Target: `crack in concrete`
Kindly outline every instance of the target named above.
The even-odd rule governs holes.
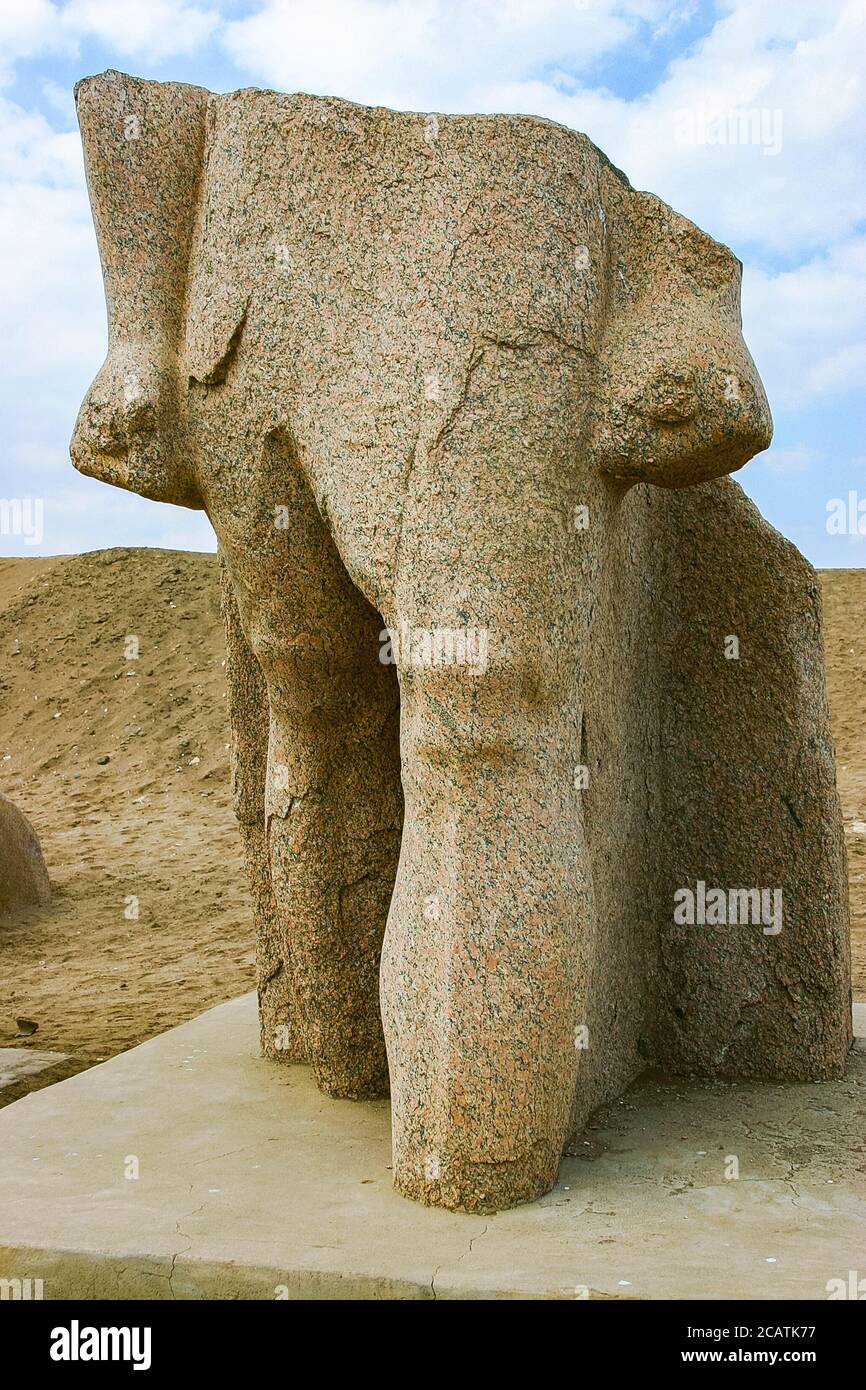
[[[196,1161],[192,1166],[201,1166],[207,1163],[215,1162],[227,1157],[233,1156],[251,1149],[255,1149],[262,1145],[276,1142],[280,1142],[283,1136],[273,1136],[263,1140],[257,1140],[233,1150],[227,1151],[223,1153],[209,1156],[204,1159]]]
[[[459,1258],[458,1262],[464,1259],[467,1255],[472,1253],[473,1248],[475,1241],[480,1239],[488,1232],[488,1225],[486,1223],[481,1232],[479,1232],[477,1236],[473,1236],[470,1240],[467,1249]]]
[[[184,1248],[173,1253],[171,1259],[171,1264],[167,1279],[169,1289],[172,1299],[176,1300],[173,1284],[176,1262],[179,1257],[190,1250],[193,1244],[193,1238],[182,1229],[180,1222],[190,1219],[202,1211],[209,1204],[205,1201],[200,1206],[176,1221],[175,1226],[177,1232],[189,1242]]]
[[[470,1239],[466,1248],[453,1262],[456,1265],[466,1258],[467,1255],[471,1254],[476,1241],[481,1239],[488,1232],[489,1226],[485,1223],[483,1229]],[[436,1279],[443,1265],[439,1264],[434,1270],[430,1282],[430,1288],[434,1300],[437,1300],[437,1296],[435,1284]]]

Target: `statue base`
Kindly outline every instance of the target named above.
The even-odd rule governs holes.
[[[866,1174],[856,1169],[866,1124],[866,1005],[855,1006],[856,1042],[841,1080],[822,1083],[759,1085],[646,1078],[597,1115],[563,1160],[555,1190],[540,1201],[487,1218],[426,1208],[401,1198],[392,1188],[388,1102],[334,1101],[320,1094],[305,1066],[275,1066],[258,1055],[255,995],[230,1001],[120,1056],[0,1110],[0,1277],[56,1299],[576,1299],[828,1299],[833,1279],[847,1281],[866,1249]]]

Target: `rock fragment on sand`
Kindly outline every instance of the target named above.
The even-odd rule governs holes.
[[[37,835],[27,818],[6,795],[0,794],[0,915],[4,915],[24,907],[49,904],[51,896],[48,874]]]

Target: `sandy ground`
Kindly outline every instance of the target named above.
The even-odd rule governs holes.
[[[13,1043],[19,1016],[36,1021],[39,1031],[17,1044],[70,1053],[70,1070],[108,1057],[253,987],[254,946],[249,903],[229,800],[226,702],[215,556],[164,551],[115,550],[46,560],[0,560],[0,788],[26,812],[40,835],[55,895],[50,909],[0,921],[0,1045]],[[824,572],[828,679],[850,864],[855,997],[866,995],[866,570]],[[129,637],[138,638],[138,659],[130,657]]]
[[[254,985],[254,951],[248,897],[229,799],[226,698],[215,556],[171,552],[115,550],[46,561],[0,561],[0,787],[28,815],[40,836],[56,899],[50,910],[0,922],[0,1044],[11,1042],[20,1015],[39,1023],[31,1045],[66,1052],[87,1063],[110,1056]],[[128,637],[138,637],[139,657],[127,660]]]
[[[845,826],[848,860],[851,916],[853,992],[855,999],[866,1000],[866,569],[839,570],[821,571],[824,602],[826,670],[837,763],[837,779]]]

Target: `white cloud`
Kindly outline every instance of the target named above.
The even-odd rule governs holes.
[[[72,129],[75,124],[75,104],[73,90],[69,87],[65,87],[53,80],[45,78],[41,84],[41,90],[45,102],[55,116],[59,117]]]
[[[116,0],[71,0],[62,10],[62,23],[64,31],[77,39],[84,36],[95,38],[125,57],[134,55],[154,59],[191,52],[207,41],[219,23],[219,14],[215,9],[202,7],[179,0],[125,0],[119,5]]]
[[[792,270],[775,275],[747,268],[744,278],[743,301],[745,335],[774,407],[800,408],[823,396],[862,388],[866,367],[866,236],[852,238]]]
[[[84,177],[80,140],[76,131],[57,133],[41,113],[27,110],[0,97],[0,181],[7,184],[19,181],[84,187]]]
[[[0,42],[7,57],[13,60],[44,49],[50,42],[52,33],[55,28],[58,15],[55,5],[49,0],[15,0],[15,3],[6,3],[0,7]]]
[[[815,460],[815,453],[802,443],[790,447],[783,448],[774,446],[768,451],[760,456],[761,463],[766,467],[777,473],[784,474],[796,474],[806,472]]]
[[[852,58],[866,46],[866,3],[862,0],[790,3],[783,7],[753,4],[751,0],[730,0],[729,12],[704,39],[673,63],[665,79],[649,94],[630,101],[601,89],[563,92],[540,80],[493,80],[477,90],[482,109],[510,109],[541,114],[586,132],[637,185],[654,191],[715,235],[736,245],[751,244],[769,252],[801,254],[849,234],[866,216],[866,183],[861,176],[866,148],[866,89]],[[684,116],[710,137],[717,131],[700,117],[724,117],[723,130],[739,137],[738,141],[683,143]]]
[[[13,0],[13,4],[7,1],[0,8],[0,83],[8,82],[13,74],[14,64],[17,60],[39,54],[48,54],[63,46],[63,40],[58,30],[58,10],[49,0]]]
[[[666,27],[689,14],[691,7],[673,6],[660,0],[460,0],[417,0],[411,4],[396,4],[391,0],[321,0],[314,6],[292,0],[267,0],[255,14],[226,24],[221,38],[237,66],[283,89],[342,96],[357,101],[415,109],[471,109],[472,93],[486,82],[518,80],[540,68],[553,66],[573,72],[586,71],[600,56],[611,52],[640,30],[641,21]]]
[[[221,22],[218,6],[200,6],[185,0],[70,0],[64,4],[49,0],[3,0],[0,4],[0,84],[10,81],[16,60],[61,52],[74,57],[82,40],[96,40],[125,58],[134,56],[150,60],[193,52],[209,39]]]
[[[808,376],[808,384],[815,395],[857,390],[861,392],[866,378],[866,341],[838,349],[826,356],[812,368]]]
[[[105,320],[100,269],[84,187],[50,187],[31,181],[12,183],[0,181],[0,331],[7,348],[4,365],[4,386],[26,382],[46,388],[55,370],[66,376],[73,365],[88,359],[94,372],[105,348]]]
[[[37,481],[42,495],[53,495],[72,469],[65,452],[79,402],[104,354],[106,337],[100,269],[85,185],[80,143],[75,133],[56,134],[42,117],[0,99],[0,340],[4,345],[4,369],[0,392],[5,446],[0,463],[0,494],[13,497],[27,492]]]

